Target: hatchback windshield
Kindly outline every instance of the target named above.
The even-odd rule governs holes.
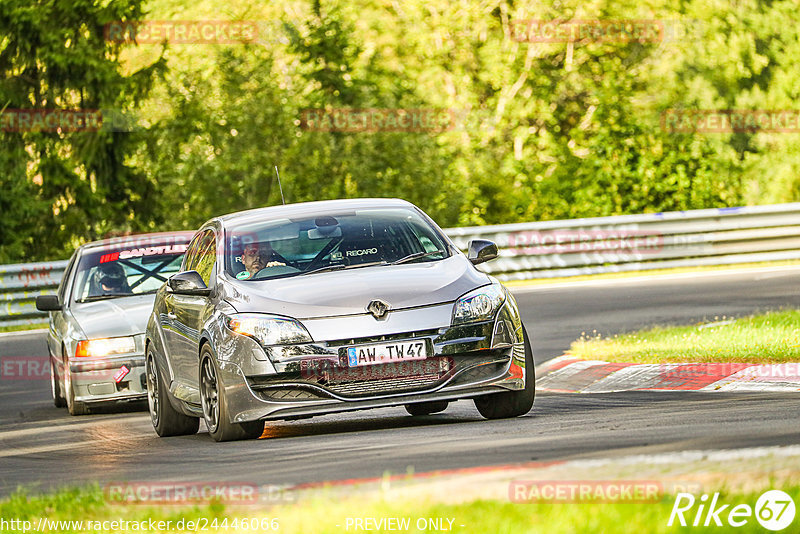
[[[88,248],[82,255],[79,261],[75,278],[73,296],[74,302],[82,302],[150,293],[155,292],[166,280],[170,275],[179,271],[187,245],[182,237],[180,240],[173,239],[160,242],[134,242],[113,247]]]
[[[418,213],[410,209],[395,208],[391,209],[366,209],[312,217],[250,222],[227,229],[226,258],[226,271],[240,280],[261,280],[333,270],[403,263],[435,261],[449,256],[448,248],[439,233]]]

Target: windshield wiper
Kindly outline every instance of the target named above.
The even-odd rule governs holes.
[[[310,271],[304,271],[297,274],[304,275],[328,271],[341,270],[374,266],[379,265],[384,265],[388,263],[384,260],[360,264],[348,265],[340,264],[336,264],[318,268]]]
[[[113,298],[124,297],[133,295],[133,293],[121,294],[113,294],[108,293],[100,295],[95,295],[87,297],[76,302],[83,303],[109,299]]]
[[[303,271],[299,273],[303,275],[329,271],[345,269],[347,267],[342,264],[336,264],[314,269],[310,271]]]
[[[390,265],[395,265],[405,263],[416,259],[425,257],[430,256],[436,254],[442,254],[446,251],[440,250],[424,252],[419,252],[411,254],[395,261],[390,263]]]

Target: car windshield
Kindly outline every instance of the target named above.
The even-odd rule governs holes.
[[[406,263],[438,261],[450,255],[442,235],[423,217],[415,210],[400,208],[388,209],[362,209],[326,215],[250,222],[226,229],[226,269],[229,274],[241,280],[261,280],[309,274],[313,272]]]
[[[76,303],[154,293],[164,283],[169,276],[179,271],[183,257],[188,245],[186,237],[162,239],[158,241],[148,240],[123,242],[118,245],[87,249],[81,256],[77,269],[73,289],[73,299]]]

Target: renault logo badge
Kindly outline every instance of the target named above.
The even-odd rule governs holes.
[[[389,304],[384,301],[379,299],[375,299],[368,304],[366,310],[373,315],[376,319],[380,319],[384,318],[387,314],[390,308]]]

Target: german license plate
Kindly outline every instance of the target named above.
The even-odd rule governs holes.
[[[421,360],[425,359],[429,356],[427,344],[424,340],[415,340],[411,341],[402,341],[378,344],[362,345],[347,348],[348,367],[357,367],[395,362],[414,360]]]

